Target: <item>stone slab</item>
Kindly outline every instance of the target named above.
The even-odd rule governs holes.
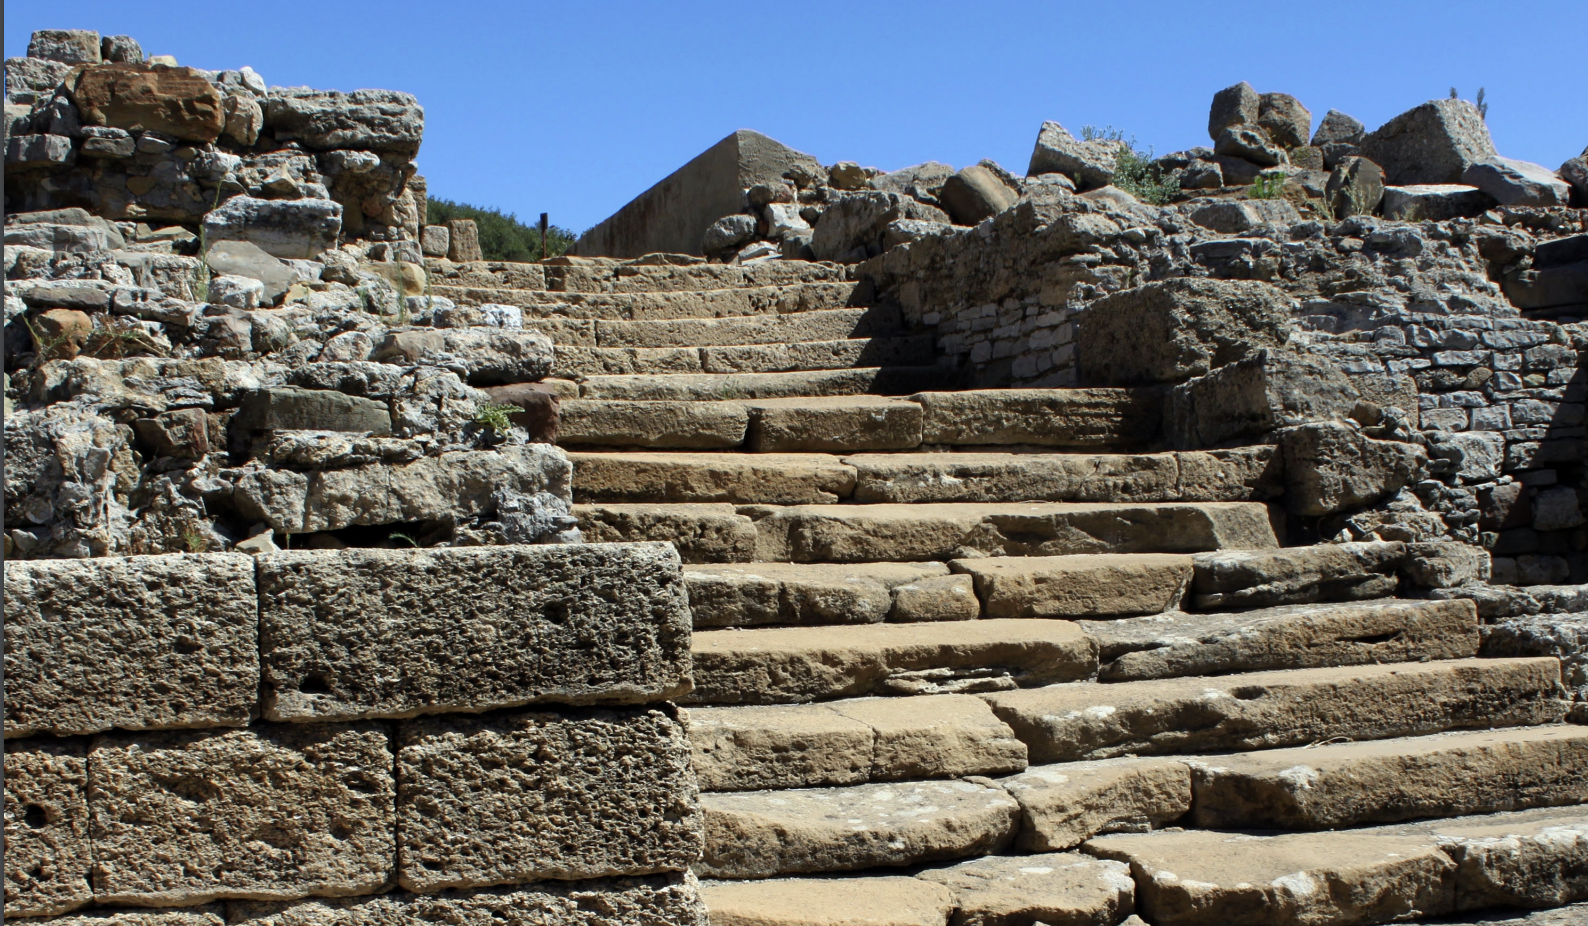
[[[676,553],[663,545],[597,545],[591,544],[400,550],[360,549],[274,553],[258,558],[264,712],[269,719],[302,721],[370,717],[408,717],[427,713],[520,706],[533,703],[632,704],[676,697],[689,689],[689,613]]]
[[[901,698],[869,698],[828,702],[830,708],[842,716],[865,723],[874,730],[875,740],[870,779],[874,781],[895,781],[911,779],[1001,774],[1026,768],[1026,747],[1003,722],[998,720],[984,701],[971,696],[948,694]]]
[[[935,367],[872,367],[835,370],[770,373],[686,374],[663,376],[624,375],[590,376],[581,382],[581,396],[588,399],[609,399],[643,401],[713,401],[872,394],[893,395],[914,393],[927,383],[941,380],[942,373]]]
[[[995,692],[982,696],[1028,746],[1034,764],[1116,757],[1129,754],[1155,755],[1300,746],[1341,736],[1362,740],[1421,735],[1460,729],[1531,725],[1559,720],[1567,706],[1557,699],[1559,664],[1556,659],[1460,660],[1358,667],[1298,669],[1217,677],[1198,677],[1103,684],[1057,685],[1039,689]]]
[[[1232,614],[1168,613],[1126,620],[1081,622],[1081,626],[1099,642],[1101,680],[1119,681],[1268,670],[1408,662],[1423,659],[1457,659],[1478,655],[1478,621],[1476,611],[1467,601],[1433,602],[1386,599],[1378,601],[1335,604],[1291,605]]]
[[[947,567],[934,563],[811,564],[759,563],[740,565],[689,565],[683,571],[695,628],[746,627],[765,625],[820,625],[879,622],[899,618],[897,600],[914,582],[947,576]]]
[[[1029,767],[1024,773],[998,781],[1021,805],[1022,824],[1016,845],[1025,852],[1068,850],[1099,834],[1115,832],[1143,832],[1171,824],[1186,816],[1193,806],[1190,770],[1177,758],[1128,758]]]
[[[686,870],[702,849],[702,822],[685,729],[667,710],[635,709],[623,711],[499,712],[484,716],[443,716],[402,723],[397,756],[398,884],[426,894],[443,889],[542,880],[644,875]]]
[[[923,442],[927,444],[970,445],[1030,445],[1054,447],[1095,448],[1141,444],[1152,440],[1157,434],[1161,412],[1161,395],[1152,389],[1000,389],[951,392],[923,392],[909,397],[924,407]]]
[[[737,317],[703,317],[628,321],[604,320],[597,323],[596,330],[599,345],[611,347],[700,347],[786,344],[795,342],[837,340],[885,333],[897,322],[896,314],[873,308],[836,308],[784,314],[744,315]]]
[[[702,798],[706,819],[706,851],[694,870],[704,876],[735,879],[898,866],[984,854],[1003,848],[1013,838],[1018,822],[1018,804],[999,788],[968,781],[943,781],[860,785],[842,788],[704,794]]]
[[[1397,571],[1405,556],[1405,544],[1398,542],[1356,542],[1265,550],[1223,550],[1195,556],[1196,573],[1192,585],[1194,607],[1202,610],[1243,608],[1326,601],[1356,600],[1392,596],[1398,585]]]
[[[202,905],[183,909],[145,910],[104,908],[96,911],[58,917],[48,920],[53,926],[226,926],[222,914],[225,910],[219,905]]]
[[[1093,644],[1071,621],[983,620],[979,621],[703,631],[693,635],[695,689],[686,700],[702,704],[789,703],[880,693],[901,694],[936,693],[957,686],[970,690],[1042,685],[1090,677],[1096,671]]]
[[[597,544],[628,542],[671,542],[684,563],[718,563],[755,561],[760,545],[759,533],[752,519],[737,512],[734,506],[726,503],[698,503],[694,504],[590,504],[573,506],[573,513],[587,542]]]
[[[1052,926],[1113,926],[1134,909],[1135,886],[1127,864],[1071,853],[1048,853],[1025,856],[996,856],[971,860],[946,868],[928,869],[915,877],[950,888],[958,908],[952,921],[955,926],[1024,926],[1038,922]]]
[[[993,618],[1065,618],[1148,615],[1178,608],[1190,581],[1192,569],[1191,557],[1171,554],[1098,554],[1062,556],[996,557],[954,560],[949,568],[972,577],[986,616]]]
[[[90,878],[93,862],[87,789],[87,762],[81,741],[36,741],[7,743],[4,760],[5,913],[11,917],[53,916],[82,907],[93,900]]]
[[[1588,802],[1588,729],[1568,725],[1456,733],[1414,738],[1335,744],[1210,757],[1192,765],[1196,825],[1209,829],[1333,829],[1424,817],[1442,817]]]
[[[697,707],[683,712],[693,753],[693,764],[702,790],[729,791],[859,784],[870,780],[875,733],[870,724],[842,715],[824,703],[765,706]]]
[[[828,397],[765,399],[744,402],[751,416],[745,448],[760,453],[883,451],[913,449],[921,444],[922,406],[917,403],[871,396],[834,396]]]
[[[858,878],[788,879],[737,882],[717,881],[702,883],[701,896],[710,912],[712,926],[947,926],[956,905],[953,894],[947,887],[910,877],[873,875]]]
[[[258,694],[258,619],[253,558],[239,554],[186,554],[7,563],[5,571],[5,736],[9,738],[47,732],[58,735],[91,733],[117,728],[135,730],[180,727],[235,726],[246,724],[255,712]]]
[[[580,503],[665,503],[816,504],[834,503],[853,494],[856,469],[827,454],[638,453],[600,453],[576,452],[568,454],[574,466],[573,498]]]
[[[316,894],[350,894],[376,891],[389,881],[395,856],[393,757],[385,725],[363,724],[261,725],[241,731],[108,734],[95,738],[89,757],[90,800],[95,863],[93,885],[97,903],[186,906],[225,897],[293,899]]]
[[[568,446],[603,446],[681,449],[721,449],[738,447],[743,443],[749,420],[748,411],[739,403],[690,400],[678,401],[636,401],[566,398],[560,402],[558,442]]]

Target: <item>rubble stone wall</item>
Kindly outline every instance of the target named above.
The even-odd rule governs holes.
[[[702,817],[686,733],[670,700],[690,689],[690,620],[678,556],[668,543],[379,550],[201,554],[11,563],[6,570],[5,904],[8,918],[47,917],[72,925],[111,919],[188,926],[253,923],[457,921],[509,913],[517,921],[555,923],[705,923],[690,867],[702,850]]]

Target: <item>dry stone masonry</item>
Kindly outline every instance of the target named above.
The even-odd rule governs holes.
[[[484,261],[473,223],[426,224],[421,107],[404,93],[271,88],[253,70],[202,72],[90,31],[45,31],[6,66],[6,905],[9,916],[67,926],[418,926],[487,921],[508,926],[974,926],[1489,923],[1559,926],[1588,921],[1588,500],[1583,427],[1588,345],[1588,152],[1554,170],[1501,157],[1477,108],[1457,99],[1428,101],[1377,127],[1240,83],[1213,96],[1205,145],[1146,160],[1114,133],[1042,123],[1025,177],[992,162],[882,170],[817,160],[750,130],[731,134],[584,235],[572,256],[530,263]]]

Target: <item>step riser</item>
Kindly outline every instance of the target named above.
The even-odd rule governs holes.
[[[861,368],[833,371],[757,374],[705,374],[657,378],[623,375],[590,377],[581,383],[581,397],[588,399],[707,402],[770,398],[863,395],[908,395],[933,382],[942,382],[944,371],[930,367],[894,367],[890,368]]]
[[[698,261],[673,264],[641,263],[611,259],[585,259],[572,262],[520,263],[489,261],[459,263],[429,258],[424,262],[431,279],[453,285],[542,290],[563,293],[666,292],[744,288],[845,282],[853,270],[842,265],[792,261],[772,261],[751,265],[706,264]]]
[[[570,293],[491,287],[432,285],[428,294],[446,298],[462,306],[497,304],[518,306],[529,317],[563,317],[620,322],[651,322],[787,316],[849,308],[854,286],[848,283],[815,283],[796,286],[692,291],[647,292]]]

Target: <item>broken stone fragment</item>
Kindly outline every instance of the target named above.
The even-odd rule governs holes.
[[[207,241],[238,240],[251,242],[269,254],[279,258],[311,259],[334,246],[342,227],[342,205],[328,199],[265,200],[243,195],[228,200],[204,216],[204,230]]]
[[[351,149],[412,155],[418,152],[424,129],[424,110],[410,94],[388,90],[359,90],[348,93],[297,87],[272,89],[263,102],[265,126],[280,141],[296,140],[311,150]]]
[[[1057,173],[1069,177],[1080,191],[1094,190],[1109,185],[1112,181],[1118,156],[1124,145],[1123,141],[1105,140],[1084,141],[1076,139],[1057,122],[1044,122],[1040,130],[1027,172],[1028,177]]]
[[[389,436],[392,431],[391,413],[385,404],[368,399],[329,391],[312,390],[291,386],[281,386],[258,390],[245,397],[232,421],[234,427],[250,430],[318,430],[366,433],[375,436]]]
[[[1502,205],[1517,206],[1564,206],[1569,203],[1571,186],[1557,174],[1538,164],[1502,157],[1495,157],[1474,163],[1463,172],[1459,182],[1474,186],[1486,193]]]
[[[178,139],[201,142],[213,142],[225,127],[226,120],[221,93],[200,71],[185,67],[170,68],[144,64],[112,63],[89,67],[80,73],[70,95],[87,123],[133,131],[162,133]]]
[[[1216,93],[1210,107],[1208,127],[1209,137],[1216,141],[1227,128],[1256,122],[1262,101],[1252,86],[1244,81]]]
[[[974,225],[1005,210],[1015,203],[1019,194],[988,168],[972,164],[945,180],[939,195],[940,203],[957,225]]]
[[[1362,155],[1383,167],[1387,183],[1395,186],[1461,183],[1464,172],[1475,163],[1498,156],[1483,118],[1471,103],[1455,99],[1442,99],[1428,102],[1400,114],[1362,139]]]

